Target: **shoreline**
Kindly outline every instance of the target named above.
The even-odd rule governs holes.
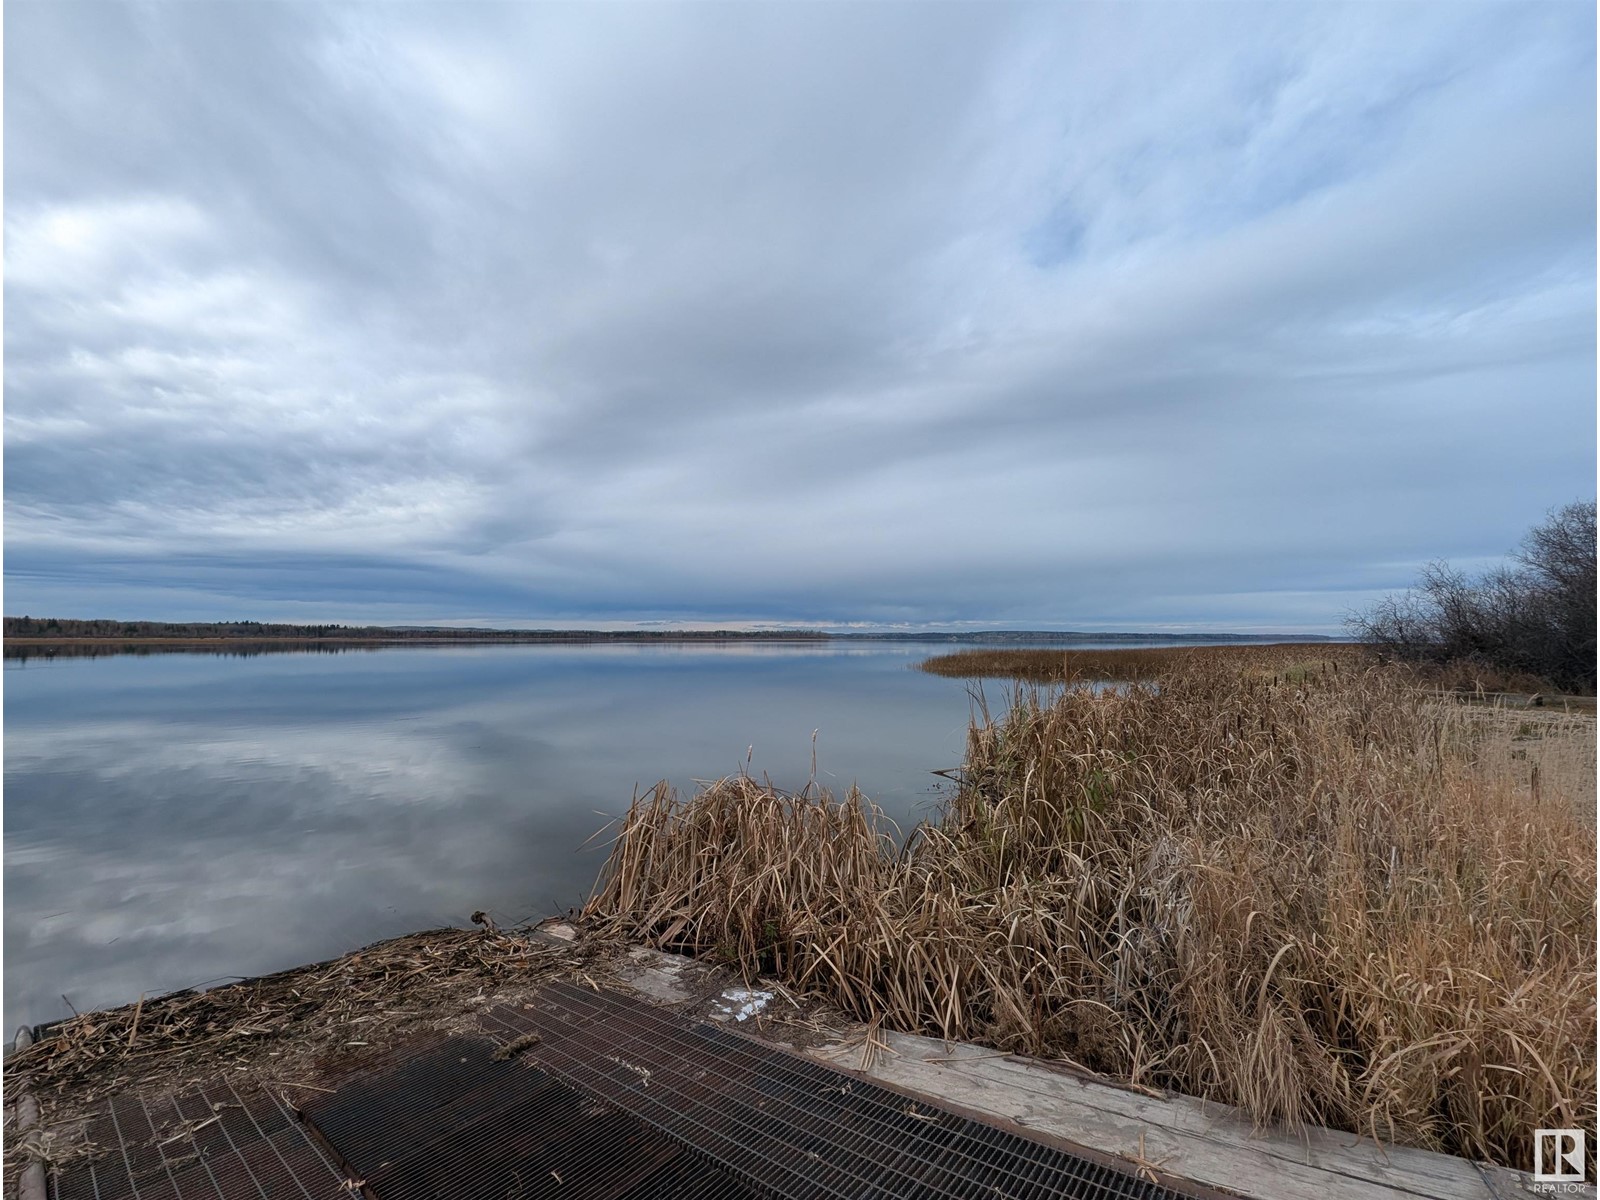
[[[6,647],[83,646],[105,647],[212,646],[239,645],[243,646],[280,645],[296,647],[336,644],[343,646],[422,646],[536,644],[576,644],[606,642],[654,643],[659,642],[734,642],[753,641],[806,644],[827,639],[802,635],[668,635],[631,634],[627,635],[566,635],[464,638],[397,637],[392,638],[342,637],[309,638],[305,637],[240,637],[60,638],[8,637],[3,640]]]
[[[1015,641],[1038,641],[1067,648],[1086,643],[1155,643],[1151,648],[1284,645],[1329,646],[1353,644],[1330,638],[1312,638],[1305,635],[1212,635],[1020,633],[1004,635],[926,633],[922,634],[872,634],[721,632],[576,632],[480,634],[462,636],[426,635],[359,636],[355,635],[304,636],[247,635],[118,637],[5,635],[5,646],[85,645],[106,646],[122,645],[271,644],[315,645],[320,644],[415,645],[627,642],[896,642],[914,644],[1005,645]]]
[[[1335,643],[1347,640],[1341,636],[1311,632],[1073,630],[1013,628],[950,629],[852,628],[846,623],[807,627],[786,626],[598,629],[579,627],[498,628],[472,626],[312,624],[248,621],[188,622],[7,616],[3,618],[5,645],[139,645],[235,643],[344,644],[611,642],[887,642],[1008,646],[1031,645],[1069,646],[1111,645],[1201,646],[1222,644]]]

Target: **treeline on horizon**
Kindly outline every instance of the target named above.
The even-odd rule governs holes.
[[[337,624],[306,625],[249,621],[180,623],[99,619],[37,618],[26,616],[4,618],[4,636],[8,639],[110,639],[127,640],[192,639],[388,641],[512,640],[523,641],[556,640],[724,639],[738,638],[825,639],[831,635],[808,631],[692,631],[670,630],[619,631],[572,630],[506,630],[475,628],[353,626]]]
[[[1329,641],[1327,635],[1189,634],[999,630],[959,632],[864,631],[839,633],[805,630],[645,630],[603,631],[580,629],[521,630],[477,628],[354,626],[335,624],[304,625],[250,621],[186,623],[33,617],[4,617],[4,637],[8,640],[187,640],[414,641],[724,640],[733,639],[819,640],[851,639],[999,643],[1026,641],[1055,643],[1161,641],[1196,643],[1227,641]]]
[[[347,641],[276,639],[213,639],[205,641],[178,639],[87,639],[63,640],[22,638],[7,640],[2,648],[5,662],[53,661],[60,659],[84,659],[118,657],[150,657],[180,655],[200,655],[210,657],[247,658],[277,654],[300,654],[331,655],[372,653],[395,648],[393,644],[381,640]],[[423,643],[411,643],[418,648],[423,648]]]

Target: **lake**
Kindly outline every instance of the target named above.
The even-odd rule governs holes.
[[[50,1019],[92,1008],[328,958],[380,938],[467,920],[479,908],[506,924],[579,906],[605,857],[602,845],[582,846],[641,790],[664,778],[683,788],[745,767],[787,788],[807,783],[815,730],[818,782],[841,793],[853,781],[905,827],[933,811],[942,781],[930,772],[960,764],[971,706],[967,685],[910,669],[949,644],[855,642],[411,647],[246,656],[185,653],[5,661],[5,1029]],[[1006,696],[1008,684],[989,684],[991,699]]]

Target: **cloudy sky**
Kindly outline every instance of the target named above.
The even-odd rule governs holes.
[[[690,5],[76,3],[13,1],[5,6],[5,612],[72,616],[613,626],[657,622],[1321,630],[1437,556],[1471,567],[1505,553],[1547,509],[1595,493],[1595,10],[1589,3]]]

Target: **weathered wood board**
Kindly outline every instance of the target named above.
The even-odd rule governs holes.
[[[1297,1133],[1256,1129],[1237,1110],[1184,1097],[1155,1097],[1038,1062],[1001,1054],[985,1048],[890,1032],[883,1034],[889,1049],[861,1071],[861,1041],[850,1038],[806,1050],[822,1062],[1016,1123],[1020,1126],[1129,1159],[1161,1164],[1155,1171],[1263,1200],[1491,1200],[1535,1194],[1530,1176],[1438,1153],[1380,1144],[1373,1139],[1314,1127]],[[1572,1194],[1594,1198],[1594,1188],[1588,1187]]]

